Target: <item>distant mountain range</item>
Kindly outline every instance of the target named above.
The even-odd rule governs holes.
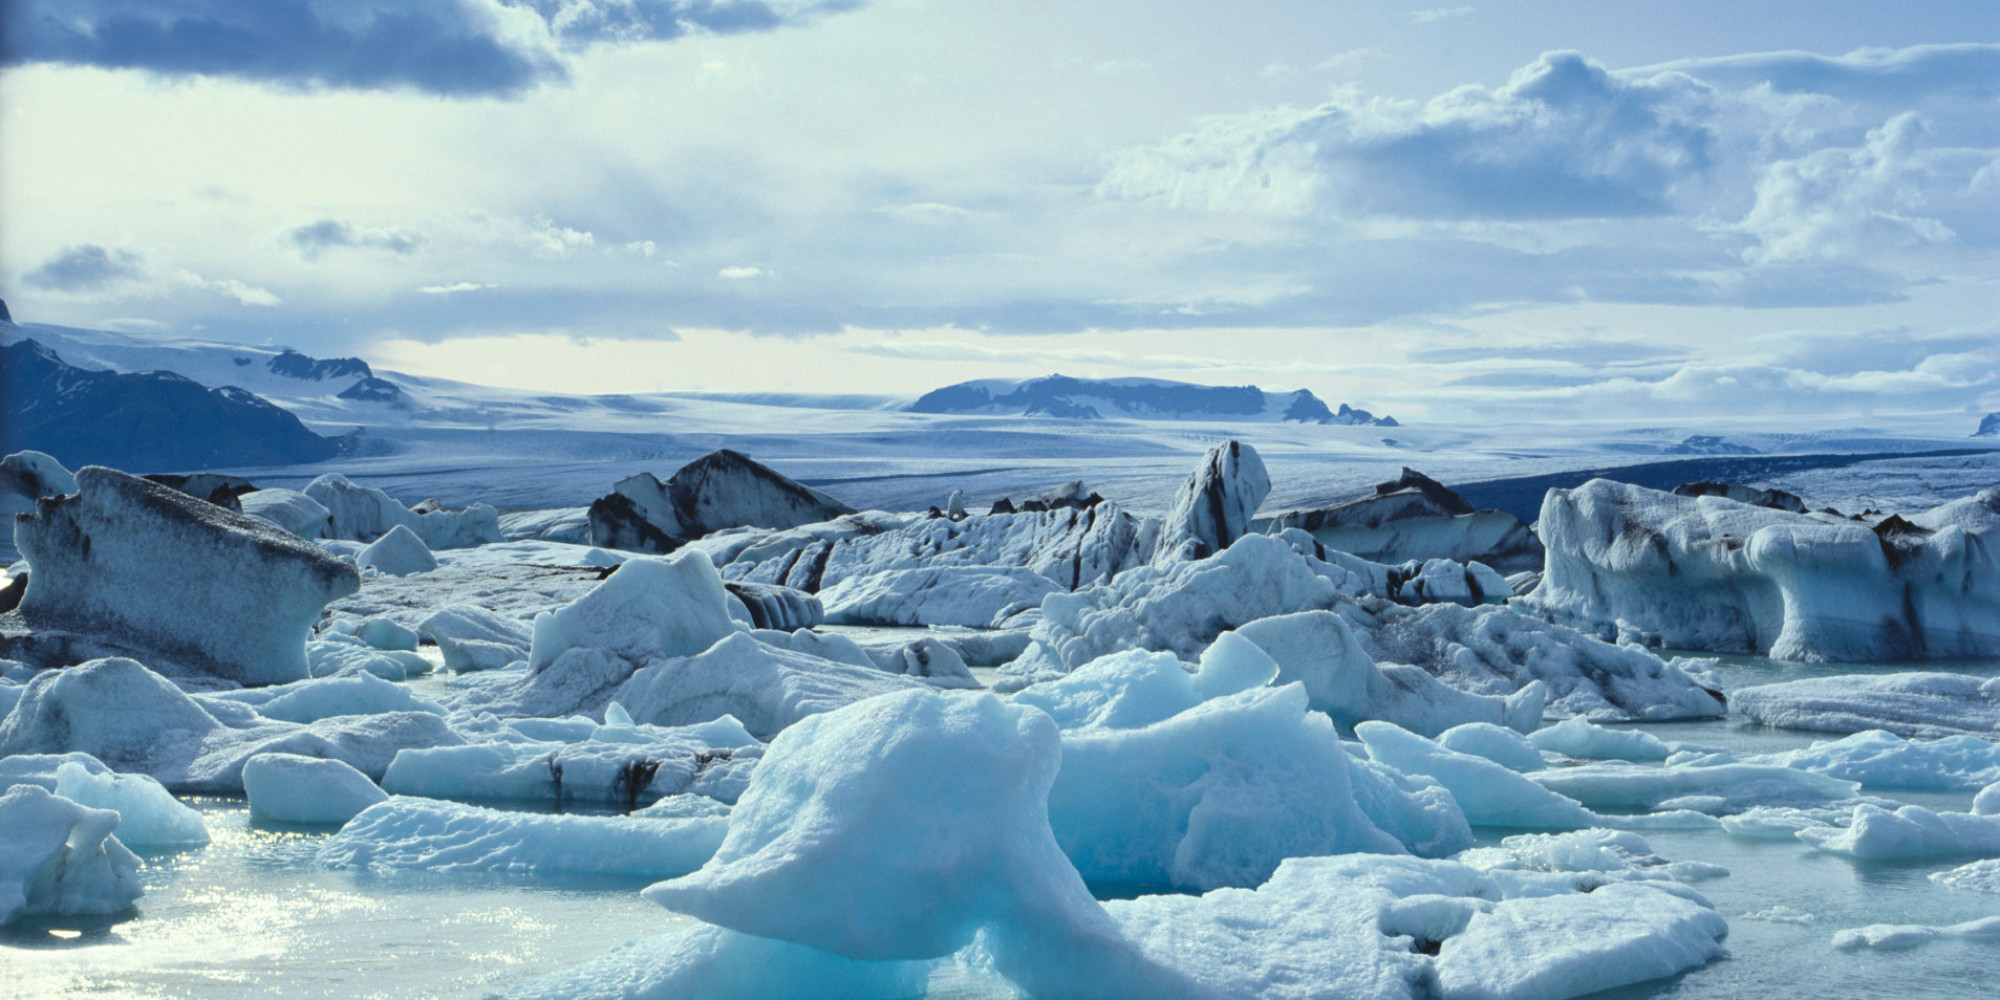
[[[249,391],[233,386],[211,388],[168,370],[125,373],[77,367],[34,339],[24,339],[0,348],[0,454],[30,449],[46,452],[71,469],[95,463],[137,472],[181,471],[234,466],[282,465],[325,460],[339,453],[338,444],[307,429],[296,416]]]
[[[975,380],[930,391],[907,408],[918,413],[1044,416],[1085,420],[1113,418],[1160,420],[1207,419],[1385,426],[1399,426],[1393,417],[1376,415],[1342,404],[1334,411],[1310,391],[1270,392],[1254,386],[1210,386],[1154,379],[1080,379],[1057,374],[1029,380]]]

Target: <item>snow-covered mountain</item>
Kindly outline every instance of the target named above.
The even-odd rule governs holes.
[[[1254,386],[1211,386],[1147,378],[1081,379],[1056,374],[1029,380],[988,379],[965,382],[927,392],[910,406],[909,411],[922,413],[1045,416],[1073,419],[1127,418],[1156,420],[1225,419],[1240,421],[1290,421],[1321,424],[1399,426],[1393,417],[1380,416],[1342,404],[1336,412],[1306,388],[1288,392],[1267,391]]]
[[[279,465],[327,460],[339,452],[335,442],[309,431],[294,414],[236,386],[209,388],[174,372],[154,370],[125,373],[76,366],[34,339],[22,339],[0,349],[0,453],[31,449],[47,453],[71,468],[98,463],[145,472],[189,471],[234,465]]]

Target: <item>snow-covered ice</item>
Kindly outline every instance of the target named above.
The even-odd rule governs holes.
[[[2000,916],[1992,916],[1950,925],[1901,925],[1879,924],[1840,931],[1833,936],[1832,942],[1835,949],[1846,950],[1868,949],[1889,951],[1906,950],[1943,938],[1955,938],[1985,942],[2000,942]]]

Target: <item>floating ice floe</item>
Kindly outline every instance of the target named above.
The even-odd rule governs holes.
[[[421,538],[406,525],[398,524],[356,553],[354,559],[356,566],[364,571],[370,568],[392,576],[407,576],[431,571],[438,567],[438,562]]]
[[[65,762],[56,769],[55,794],[83,806],[114,810],[119,816],[119,840],[128,846],[146,848],[195,847],[210,843],[210,835],[199,813],[180,802],[157,781],[144,774],[115,774],[90,768],[79,762]]]
[[[661,554],[670,552],[686,542],[725,528],[744,526],[785,529],[855,513],[854,509],[736,452],[722,448],[680,468],[664,484],[647,472],[617,482],[612,493],[593,502],[588,510],[589,538],[592,545]]]
[[[1971,736],[1954,736],[1931,740],[1909,740],[1881,730],[1868,730],[1834,741],[1816,741],[1811,747],[1745,758],[1745,762],[1777,764],[1856,782],[1865,788],[1933,790],[1976,790],[2000,781],[2000,743]]]
[[[329,511],[329,526],[324,537],[365,542],[377,540],[398,526],[409,528],[430,550],[462,548],[502,541],[496,509],[485,504],[474,504],[462,511],[428,509],[421,512],[405,507],[382,490],[353,484],[344,475],[329,473],[314,479],[302,492]]]
[[[593,874],[659,878],[684,874],[702,866],[722,841],[727,827],[728,807],[695,796],[661,803],[669,808],[651,809],[625,816],[588,816],[519,812],[395,795],[360,812],[320,848],[319,861],[333,867],[467,872],[478,871],[548,874]]]
[[[2000,858],[1971,862],[1953,869],[1932,873],[1929,877],[1932,882],[1951,888],[2000,894]]]
[[[286,753],[260,753],[246,760],[242,769],[242,781],[253,819],[302,824],[342,824],[388,796],[364,774],[340,760]]]
[[[1774,510],[1716,496],[1686,497],[1604,480],[1594,480],[1572,490],[1550,490],[1537,525],[1548,552],[1543,581],[1520,602],[1554,618],[1605,634],[1685,649],[1758,653],[1783,659],[1820,661],[1899,660],[1993,655],[2000,646],[2000,490],[1988,490],[1907,518],[1891,517],[1873,526],[1828,515]]]
[[[1484,757],[1456,752],[1387,722],[1373,721],[1356,725],[1356,730],[1371,759],[1409,774],[1420,774],[1433,778],[1449,790],[1471,824],[1532,829],[1574,829],[1596,825],[1600,820],[1580,803]]]
[[[1574,717],[1560,723],[1531,732],[1526,738],[1535,748],[1571,757],[1602,760],[1651,761],[1666,760],[1674,750],[1666,743],[1644,731],[1611,729],[1594,725],[1581,717]]]
[[[1880,950],[1907,950],[1945,937],[1979,941],[2000,941],[2000,916],[1992,916],[1950,925],[1900,925],[1878,924],[1837,932],[1832,939],[1833,947],[1843,950],[1869,949]]]
[[[199,701],[226,701],[249,706],[266,719],[299,723],[309,723],[340,716],[362,716],[393,712],[424,712],[441,716],[446,712],[440,704],[416,696],[407,686],[365,671],[352,671],[345,674],[267,687],[202,695]]]
[[[381,775],[399,749],[464,743],[439,716],[424,711],[401,711],[363,716],[340,716],[304,725],[267,719],[247,705],[221,700],[197,701],[166,679],[133,660],[112,658],[47,672],[33,680],[14,711],[0,722],[0,755],[88,753],[115,770],[150,775],[171,790],[186,793],[241,793],[241,770],[244,760],[261,752],[291,752],[342,759],[371,777]]]
[[[1707,765],[1656,766],[1619,761],[1537,771],[1528,777],[1544,787],[1596,809],[1641,810],[1685,810],[1714,814],[1737,812],[1757,806],[1812,804],[1853,798],[1860,787],[1856,783],[1777,765],[1741,763],[1715,763]]]
[[[1324,508],[1284,512],[1272,519],[1275,527],[1303,529],[1325,546],[1383,564],[1444,559],[1462,563],[1478,562],[1504,573],[1541,570],[1544,547],[1531,530],[1512,513],[1496,510],[1476,510],[1453,490],[1407,467],[1398,479],[1376,485],[1372,493]]]
[[[0,635],[0,652],[57,666],[103,655],[138,653],[153,662],[241,683],[275,683],[307,677],[305,638],[326,604],[358,589],[356,571],[314,546],[263,521],[217,507],[161,485],[101,467],[88,467],[77,474],[78,493],[40,501],[35,514],[17,520],[14,535],[31,567],[30,586],[16,614],[27,631],[10,639]]]
[[[731,717],[675,728],[633,724],[626,715],[623,724],[594,725],[580,738],[567,741],[548,731],[536,733],[540,739],[470,743],[466,745],[413,749],[397,754],[381,780],[382,787],[393,794],[455,799],[584,802],[637,806],[676,794],[695,793],[723,801],[735,801],[765,748]],[[614,703],[608,714],[618,718],[624,710]]]
[[[1962,856],[2000,856],[2000,814],[1940,812],[1908,804],[1892,811],[1872,804],[1856,804],[1847,827],[1807,826],[1796,831],[1795,836],[1818,850],[1863,859],[1905,859]]]
[[[1752,721],[1777,727],[1839,733],[1879,729],[1904,737],[1941,737],[1967,734],[1989,739],[2000,738],[2000,678],[1932,672],[1819,677],[1739,689],[1730,695],[1731,704]]]
[[[121,821],[117,811],[85,807],[34,785],[17,785],[0,797],[0,885],[0,927],[33,916],[57,917],[106,915],[124,912],[143,892],[138,875],[139,859],[112,834]]]

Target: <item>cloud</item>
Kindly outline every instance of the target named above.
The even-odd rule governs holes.
[[[75,294],[94,292],[116,284],[141,277],[141,258],[135,253],[125,250],[108,250],[93,243],[68,247],[35,269],[23,275],[22,280],[30,286],[58,292]]]
[[[1878,252],[1890,246],[1945,242],[1955,235],[1941,220],[1923,215],[1925,181],[1935,174],[1936,158],[1918,149],[1927,128],[1914,112],[1907,112],[1870,131],[1862,147],[1818,149],[1802,158],[1773,162],[1756,184],[1756,202],[1739,227],[1760,241],[1744,254],[1752,262],[1849,257]]]
[[[416,290],[421,293],[440,296],[486,289],[495,286],[471,282],[458,282],[450,284],[422,286]]]
[[[1477,9],[1471,6],[1458,6],[1460,7],[1430,9],[1406,12],[1402,15],[1417,24],[1429,24],[1474,13]]]
[[[1363,98],[1351,92],[1307,111],[1284,108],[1212,119],[1198,131],[1119,157],[1097,189],[1106,198],[1155,200],[1179,207],[1428,219],[1548,219],[1652,216],[1670,213],[1677,188],[1704,175],[1711,162],[1710,88],[1688,76],[1672,73],[1632,81],[1574,52],[1550,52],[1520,70],[1501,88],[1461,87],[1423,103]]]
[[[566,55],[590,46],[667,40],[698,32],[722,34],[766,30],[859,6],[860,0],[785,3],[778,0],[201,0],[13,0],[0,6],[0,62],[11,65],[41,62],[141,69],[168,75],[226,76],[311,88],[360,89],[413,89],[443,96],[512,95],[539,84],[567,80]]]
[[[1954,94],[1977,101],[2000,97],[2000,44],[1963,43],[1913,46],[1898,49],[1866,48],[1835,57],[1800,51],[1765,52],[1681,60],[1626,71],[1634,75],[1648,76],[1669,71],[1685,73],[1719,84],[1738,86],[1766,84],[1781,92],[1822,94],[1852,101],[1908,103],[1914,100],[1933,100],[1943,94]]]
[[[765,271],[760,268],[752,266],[729,266],[721,269],[717,272],[720,277],[731,280],[744,280],[757,278],[766,275]]]
[[[591,232],[559,225],[546,218],[537,218],[533,225],[519,224],[516,234],[517,241],[528,249],[531,256],[543,260],[559,260],[567,258],[577,249],[595,245],[595,235]]]
[[[426,240],[424,234],[405,229],[374,229],[358,227],[343,221],[327,218],[291,230],[285,236],[306,260],[314,260],[331,248],[368,248],[384,250],[401,255],[413,254]]]

